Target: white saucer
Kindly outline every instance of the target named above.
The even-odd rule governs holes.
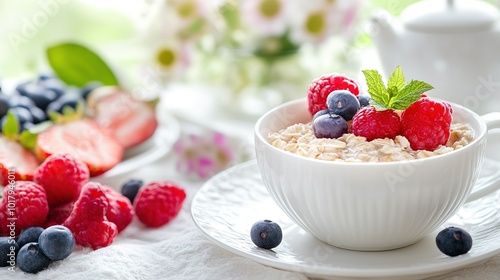
[[[158,115],[158,120],[159,124],[153,136],[143,143],[135,147],[126,150],[122,161],[110,170],[99,176],[92,179],[95,180],[115,178],[127,173],[147,164],[154,162],[164,156],[172,150],[173,146],[180,136],[180,124],[173,116],[166,114]]]
[[[250,161],[233,167],[211,178],[198,192],[192,202],[191,211],[194,222],[208,238],[216,244],[234,253],[271,267],[303,273],[310,277],[329,279],[364,278],[395,279],[420,279],[442,274],[489,259],[500,252],[500,190],[478,200],[466,204],[444,226],[458,226],[467,230],[474,237],[474,245],[467,254],[452,258],[443,254],[437,249],[434,239],[437,231],[415,244],[401,249],[382,252],[359,252],[340,249],[321,242],[294,224],[278,207],[269,196],[262,182],[256,161]],[[252,223],[264,219],[270,219],[280,223],[284,233],[283,242],[273,250],[266,250],[258,248],[251,242],[249,234]],[[481,172],[476,188],[480,189],[493,181],[500,182],[500,133],[496,133],[486,149],[485,168]]]

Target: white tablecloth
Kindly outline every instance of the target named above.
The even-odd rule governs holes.
[[[105,183],[118,186],[128,178],[137,177],[143,178],[148,181],[170,179],[178,183],[186,189],[188,195],[182,210],[178,217],[166,226],[156,229],[147,229],[136,220],[123,232],[116,238],[113,244],[108,247],[93,251],[86,249],[79,249],[66,259],[58,262],[52,263],[48,269],[35,275],[26,274],[17,269],[13,273],[4,268],[0,269],[0,279],[24,280],[35,279],[76,279],[81,280],[106,279],[110,280],[139,279],[177,279],[181,280],[192,279],[249,279],[271,280],[282,279],[292,280],[308,279],[304,275],[276,269],[262,265],[229,252],[211,243],[195,226],[190,215],[190,201],[203,182],[186,181],[175,171],[171,156],[151,165],[143,167],[122,178],[106,181]],[[430,279],[449,280],[467,279],[474,280],[500,280],[500,254],[487,262],[470,268],[466,268],[447,275]]]
[[[166,226],[156,229],[147,229],[136,220],[123,232],[116,238],[113,244],[108,247],[93,251],[86,249],[79,249],[66,259],[58,262],[52,263],[48,269],[35,275],[26,274],[17,269],[13,273],[4,268],[0,269],[0,279],[24,280],[37,279],[59,279],[63,280],[74,279],[82,280],[105,279],[111,280],[140,279],[148,280],[159,279],[199,280],[208,279],[274,280],[279,279],[293,280],[308,279],[304,275],[276,269],[262,265],[229,252],[211,243],[195,226],[190,215],[190,201],[203,182],[186,181],[175,171],[171,156],[148,166],[143,167],[123,178],[108,181],[104,183],[119,185],[128,178],[135,177],[140,177],[146,180],[173,180],[185,188],[188,195],[182,210],[178,217]],[[430,279],[439,280],[456,280],[461,279],[476,280],[500,280],[500,254],[487,262],[470,268],[464,268],[453,273]]]

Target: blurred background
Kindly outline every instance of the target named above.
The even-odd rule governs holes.
[[[100,54],[121,76],[121,81],[131,88],[145,79],[153,79],[162,84],[176,82],[230,87],[234,95],[249,93],[255,87],[272,89],[280,86],[287,91],[299,91],[297,87],[304,89],[308,80],[318,74],[335,71],[356,73],[360,63],[356,48],[365,48],[371,45],[369,37],[365,35],[362,24],[371,10],[377,7],[387,8],[396,13],[413,1],[347,1],[343,0],[287,1],[250,1],[222,0],[211,1],[193,0],[85,0],[68,1],[50,0],[35,1],[22,0],[18,1],[1,1],[0,35],[0,76],[5,77],[30,77],[48,69],[44,51],[51,46],[67,41],[83,44]],[[280,11],[279,5],[286,6],[286,12]],[[274,97],[280,100],[280,96],[269,96],[270,103]],[[263,2],[263,11],[259,10],[259,2]]]
[[[65,42],[74,42],[84,45],[98,53],[111,67],[118,76],[121,85],[142,98],[165,95],[169,96],[169,110],[178,109],[197,98],[214,102],[236,115],[253,119],[264,111],[285,101],[304,96],[309,82],[316,76],[331,72],[341,72],[359,78],[360,68],[377,67],[378,63],[368,24],[372,13],[381,8],[396,16],[415,0],[398,1],[394,0],[201,0],[49,0],[33,1],[25,0],[11,1],[1,0],[0,8],[0,77],[5,78],[29,79],[49,70],[45,52],[49,47]],[[497,6],[499,1],[487,1]]]

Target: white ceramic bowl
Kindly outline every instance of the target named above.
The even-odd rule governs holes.
[[[478,176],[483,156],[488,130],[500,126],[500,112],[481,117],[464,107],[452,103],[454,122],[465,122],[470,124],[475,133],[475,140],[465,147],[450,153],[429,158],[396,162],[336,162],[313,159],[300,156],[273,147],[267,140],[268,134],[296,123],[306,123],[312,120],[307,108],[307,100],[299,99],[282,105],[270,111],[261,117],[256,124],[255,133],[256,157],[264,183],[270,195],[285,213],[298,225],[324,242],[341,248],[366,251],[377,251],[399,248],[415,243],[440,226],[458,210],[466,201]]]

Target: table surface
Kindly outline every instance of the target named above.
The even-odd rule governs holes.
[[[13,273],[4,268],[0,268],[0,279],[116,279],[270,279],[282,279],[291,280],[308,279],[306,276],[265,266],[227,251],[210,242],[195,225],[190,214],[191,200],[204,182],[188,178],[175,169],[175,155],[169,154],[157,161],[117,178],[101,180],[105,184],[118,187],[129,178],[141,178],[147,181],[173,180],[187,191],[187,198],[179,215],[167,225],[157,229],[146,228],[135,218],[131,225],[116,238],[112,245],[95,251],[79,248],[69,257],[62,261],[52,263],[48,269],[35,275],[26,274],[17,269]],[[500,279],[500,254],[483,263],[470,267],[460,269],[454,272],[429,279],[438,280],[455,280],[459,279],[482,280]],[[197,120],[189,119],[190,125],[197,121],[201,124],[207,124],[207,118],[217,129],[240,137],[241,141],[249,141],[252,136],[253,121],[239,121],[211,116],[200,113]],[[175,114],[184,114],[182,105],[175,108],[166,107]]]

